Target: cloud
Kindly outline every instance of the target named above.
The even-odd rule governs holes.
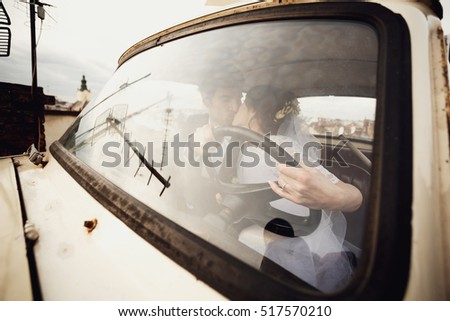
[[[58,96],[68,100],[75,100],[77,90],[80,86],[82,75],[86,76],[88,88],[90,89],[93,96],[97,94],[113,72],[114,68],[102,62],[97,58],[93,57],[85,57],[74,52],[58,50],[54,48],[50,48],[43,54],[39,55],[38,60],[39,75],[41,83],[46,84],[44,88],[46,93]]]
[[[22,44],[18,44],[18,46],[12,46],[11,51],[11,56],[14,55],[14,58],[0,58],[0,81],[5,82],[16,83],[30,85],[31,83],[31,55],[29,51]]]
[[[37,51],[38,62],[37,67],[38,85],[44,88],[46,94],[55,95],[68,100],[75,100],[82,75],[86,74],[87,84],[91,91],[91,97],[97,94],[117,67],[117,60],[124,51],[137,42],[156,32],[212,9],[204,7],[205,0],[173,0],[169,1],[143,0],[135,0],[131,2],[92,1],[88,0],[68,1],[49,0],[57,8],[48,8],[48,14],[42,25],[42,32],[40,36],[40,19],[36,23],[36,36],[39,40]],[[11,54],[9,58],[0,58],[0,81],[31,85],[31,64],[29,18],[27,11],[28,5],[12,0],[2,0],[12,20],[11,28],[13,35]]]
[[[115,1],[105,0],[82,0],[72,1],[50,0],[45,2],[53,4],[56,8],[47,8],[49,14],[43,23],[43,28],[38,48],[38,84],[49,94],[75,99],[82,75],[86,75],[91,93],[95,96],[117,67],[117,60],[124,51],[137,42],[154,33],[198,15],[217,10],[222,8],[204,6],[206,0],[172,0],[168,1],[152,0]],[[27,14],[27,4],[10,0],[2,0],[11,18],[12,42],[11,56],[7,58],[0,58],[0,81],[30,85],[31,77],[29,16]],[[447,1],[442,1],[444,12],[443,24],[447,34],[450,34],[448,14],[450,8]],[[37,37],[39,34],[40,24],[38,19],[37,24]]]
[[[92,94],[96,95],[114,71],[113,66],[109,66],[97,58],[93,57],[84,58],[76,53],[60,50],[56,47],[43,50],[38,49],[37,56],[38,57],[37,70],[38,86],[43,87],[46,94],[58,96],[71,101],[75,101],[77,89],[79,88],[82,75],[86,75],[88,82],[88,86],[91,90]],[[27,85],[31,85],[32,74],[31,71],[31,56],[30,49],[23,44],[19,43],[12,53],[14,57],[0,60],[0,81]]]

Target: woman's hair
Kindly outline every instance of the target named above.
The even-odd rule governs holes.
[[[290,92],[279,89],[269,86],[257,86],[250,89],[246,95],[245,102],[246,105],[255,110],[255,116],[250,122],[254,119],[258,121],[264,133],[269,133],[276,134],[279,127],[287,115],[297,115],[299,112],[299,104],[295,95]]]

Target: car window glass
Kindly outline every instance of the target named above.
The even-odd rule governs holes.
[[[243,24],[195,34],[156,47],[136,55],[121,66],[96,99],[80,116],[78,127],[68,134],[65,147],[89,166],[129,194],[181,226],[262,272],[293,279],[326,293],[338,290],[350,282],[361,253],[366,212],[365,196],[369,190],[375,117],[378,43],[376,32],[367,24],[354,21],[324,20],[292,20]],[[279,181],[278,162],[314,170],[314,180],[325,189],[341,183],[354,185],[363,197],[359,207],[349,212],[333,208],[310,208],[280,197],[267,183]],[[285,193],[294,193],[290,186],[279,182],[277,187]]]

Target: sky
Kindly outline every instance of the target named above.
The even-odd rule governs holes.
[[[117,61],[122,53],[137,42],[152,34],[184,21],[212,11],[217,11],[218,7],[205,5],[206,0],[132,0],[128,1],[106,0],[41,0],[41,2],[50,4],[55,7],[44,6],[47,12],[41,27],[41,20],[36,17],[37,61],[37,74],[38,86],[43,87],[45,94],[54,95],[68,101],[75,101],[77,90],[81,84],[82,74],[86,76],[87,84],[93,98],[98,93],[117,67]],[[0,59],[0,82],[5,82],[31,85],[31,46],[29,4],[18,0],[1,0],[4,5],[11,20],[12,39],[10,57]]]
[[[43,87],[45,94],[53,95],[70,102],[76,101],[76,93],[81,83],[81,79],[84,74],[93,99],[116,69],[118,59],[123,52],[137,42],[152,34],[184,21],[222,8],[204,4],[208,0],[131,0],[127,1],[107,0],[42,0],[42,2],[50,4],[55,7],[45,6],[46,16],[42,23],[40,19],[36,18],[37,59],[37,72],[38,86]],[[31,65],[29,5],[21,0],[0,0],[4,5],[11,20],[12,41],[10,57],[0,59],[0,82],[5,82],[31,85]],[[444,7],[444,18],[443,22],[445,34],[450,34],[450,0],[441,0]]]

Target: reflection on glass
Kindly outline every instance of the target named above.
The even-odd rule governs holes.
[[[332,292],[346,285],[351,278],[360,256],[364,223],[366,213],[364,196],[369,187],[374,122],[378,42],[375,33],[369,25],[350,21],[292,20],[287,22],[270,22],[239,25],[202,33],[180,39],[146,51],[132,58],[120,67],[94,103],[83,113],[65,143],[66,147],[80,159],[126,192],[173,221],[264,273],[270,273],[282,278],[294,278],[324,292]],[[287,164],[288,169],[280,168],[277,164]]]

